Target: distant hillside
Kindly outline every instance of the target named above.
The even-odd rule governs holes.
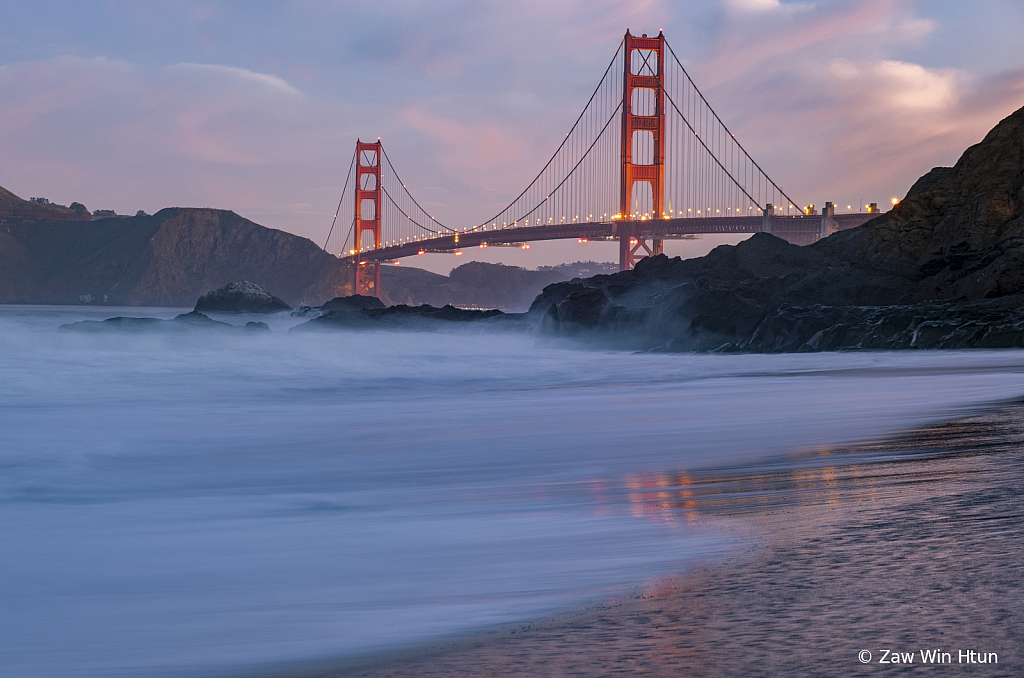
[[[0,186],[0,225],[11,219],[50,219],[73,220],[88,220],[92,218],[91,214],[83,209],[79,211],[73,210],[63,206],[46,203],[42,204],[25,200],[4,188]]]
[[[121,217],[88,221],[8,219],[0,223],[0,303],[155,305],[192,307],[201,294],[236,280],[247,280],[261,285],[292,305],[316,305],[350,292],[348,269],[337,259],[307,239],[258,225],[227,210],[168,208],[152,216]]]
[[[200,295],[239,279],[257,283],[292,305],[317,305],[351,292],[349,268],[305,238],[261,226],[229,211],[171,207],[151,216],[97,218],[89,213],[40,202],[26,201],[0,187],[0,303],[193,306]],[[611,263],[579,262],[535,271],[497,264],[470,261],[445,276],[408,266],[383,266],[381,275],[384,301],[391,303],[525,311],[547,284],[616,269]]]
[[[438,275],[421,269],[402,265],[382,267],[381,284],[391,301],[396,304],[443,306],[449,304],[462,308],[501,309],[507,311],[525,311],[544,287],[552,283],[567,280],[571,277],[561,270],[533,271],[514,266],[479,262],[469,262],[452,270],[449,276]]]

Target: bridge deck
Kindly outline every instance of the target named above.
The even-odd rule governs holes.
[[[400,244],[360,253],[342,259],[352,263],[387,261],[429,252],[448,252],[459,249],[491,244],[512,244],[536,241],[566,239],[598,239],[615,237],[625,225],[633,235],[649,238],[671,238],[679,236],[702,234],[753,233],[762,232],[763,218],[759,215],[748,217],[678,218],[661,220],[594,222],[517,227],[470,231]],[[771,233],[796,244],[808,244],[817,240],[820,234],[823,217],[819,215],[799,215],[795,216],[775,216],[771,218]],[[833,215],[838,230],[844,230],[858,226],[879,215],[870,213],[855,213]]]

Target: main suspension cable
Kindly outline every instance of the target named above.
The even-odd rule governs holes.
[[[356,158],[356,153],[354,151],[342,193],[339,199],[338,207],[336,208],[330,229],[323,249],[327,252],[327,246],[337,221],[345,194],[347,191],[348,182],[350,181]],[[344,252],[348,241],[348,237],[347,235],[341,251]]]
[[[621,101],[607,121],[598,135],[588,148],[584,154],[572,169],[566,175],[562,180],[550,193],[544,200],[539,203],[532,209],[520,218],[524,218],[528,217],[542,207],[547,200],[558,191],[580,166],[603,135],[607,129],[609,124],[614,120],[622,105]]]
[[[404,191],[412,201],[423,213],[429,217],[442,228],[454,233],[457,230],[443,224],[432,216],[418,203],[414,197],[408,190],[405,184],[401,179],[394,167],[382,145],[381,150],[385,159],[387,160],[389,167],[395,176]],[[437,234],[437,232],[422,226],[414,221],[417,225],[426,230]]]
[[[568,133],[554,153],[530,184],[512,201],[504,208],[490,218],[470,228],[463,232],[470,232],[481,228],[488,223],[494,221],[508,210],[533,187],[556,158],[571,136],[583,118],[618,58],[619,54],[625,42],[625,37],[620,42],[617,50],[598,84],[581,113]],[[539,205],[529,212],[532,214]]]
[[[668,48],[671,55],[687,79],[694,90],[704,103],[707,108],[715,118],[721,126],[730,136],[738,148],[743,152],[746,157],[761,173],[774,188],[793,205],[799,206],[799,204],[791,199],[768,175],[758,164],[742,145],[721,119],[696,85],[683,65],[666,39],[665,43]],[[678,108],[675,109],[679,112]]]

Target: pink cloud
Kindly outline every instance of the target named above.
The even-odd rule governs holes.
[[[400,121],[410,128],[427,136],[438,151],[446,156],[453,165],[461,164],[468,165],[475,171],[495,168],[516,157],[522,146],[521,140],[508,133],[498,123],[478,120],[462,121],[443,117],[430,112],[422,104],[404,108],[399,117]]]
[[[967,146],[979,140],[997,121],[1024,103],[1015,77],[980,78],[963,69],[930,67],[886,57],[889,46],[924,40],[934,28],[932,22],[913,15],[910,3],[893,0],[866,0],[825,7],[744,1],[730,6],[745,9],[706,59],[687,68],[741,140],[775,180],[797,200],[819,203],[828,200],[858,206],[860,200],[883,202],[893,195],[902,195],[915,178],[937,164],[951,164]]]

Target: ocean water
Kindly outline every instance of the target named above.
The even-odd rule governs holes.
[[[274,315],[271,334],[82,334],[56,331],[60,323],[122,315],[172,317],[182,310],[0,306],[0,676],[41,677],[205,677],[237,675],[382,651],[551,613],[605,598],[694,561],[728,554],[753,536],[735,525],[660,520],[636,508],[636,477],[684,469],[800,464],[801,453],[863,441],[1024,396],[1024,351],[981,351],[728,356],[630,354],[559,344],[530,334],[378,332],[287,333],[300,319]]]

